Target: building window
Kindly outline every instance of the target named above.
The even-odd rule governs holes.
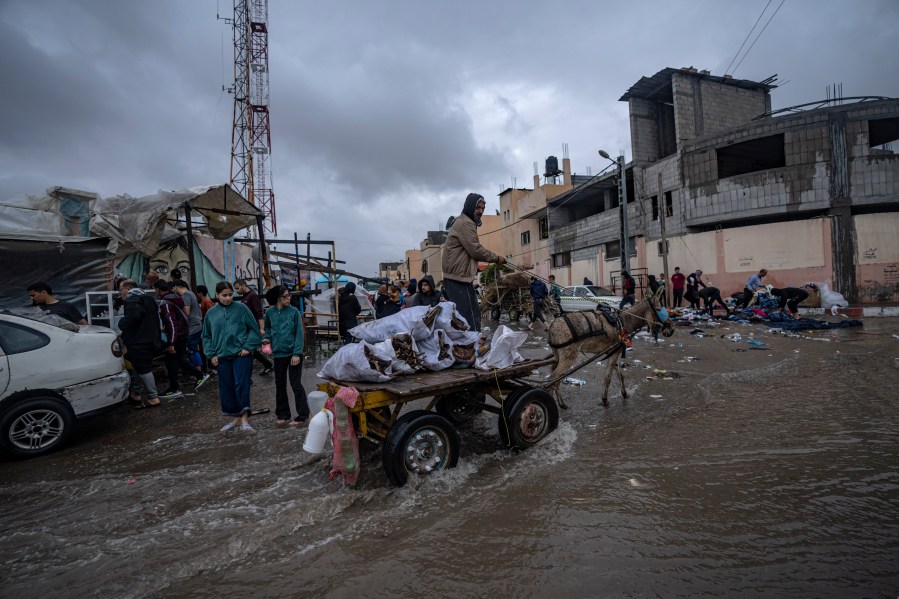
[[[662,240],[657,242],[658,254],[659,256],[663,256],[668,254],[669,248],[669,243],[666,239],[663,244]]]
[[[540,239],[547,239],[549,236],[548,217],[544,217],[539,219],[538,223],[539,225],[539,231]]]
[[[529,245],[530,243],[530,231],[526,231],[522,233],[521,234],[521,245]]]
[[[562,252],[564,253],[552,254],[552,264],[554,268],[566,267],[571,265],[571,259],[570,252]]]
[[[869,143],[871,148],[882,150],[886,152],[893,152],[892,142],[899,141],[899,118],[885,118],[885,119],[868,120],[869,136]]]
[[[423,259],[421,262],[421,272],[427,274],[428,272],[428,263],[427,259]]]
[[[666,209],[666,218],[673,217],[673,199],[671,190],[664,193]],[[660,219],[658,196],[651,196],[652,212],[652,220],[656,221]]]
[[[605,260],[607,261],[619,259],[621,254],[619,241],[615,241],[607,242],[605,245]]]
[[[719,179],[744,174],[786,166],[785,157],[784,134],[770,136],[716,148],[716,155]]]

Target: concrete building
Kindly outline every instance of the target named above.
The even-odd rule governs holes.
[[[620,99],[629,103],[633,159],[626,169],[632,271],[647,274],[662,272],[661,216],[666,215],[669,271],[679,265],[684,273],[699,268],[725,293],[741,290],[748,276],[764,267],[770,271],[768,283],[781,286],[826,282],[853,302],[899,301],[899,159],[889,144],[899,139],[899,100],[887,98],[849,98],[771,112],[770,92],[775,86],[772,80],[757,82],[714,76],[706,71],[667,68],[637,82]],[[557,196],[548,203],[552,269],[560,282],[579,281],[585,276],[608,286],[615,285],[620,266],[621,219],[616,174],[609,174]]]

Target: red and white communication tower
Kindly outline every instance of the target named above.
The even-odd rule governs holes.
[[[271,146],[269,95],[268,33],[267,27],[268,11],[268,0],[234,0],[234,16],[232,22],[234,53],[234,85],[229,91],[234,95],[231,153],[230,182],[232,187],[260,209],[264,213],[263,227],[267,232],[276,233],[275,198],[273,191],[270,166]]]

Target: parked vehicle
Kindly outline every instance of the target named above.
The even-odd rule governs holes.
[[[571,312],[585,310],[594,310],[598,303],[603,303],[613,307],[617,308],[621,299],[608,289],[593,285],[578,285],[563,288],[560,304],[563,312]]]
[[[42,316],[38,319],[3,312],[0,316],[0,450],[7,454],[24,457],[43,455],[64,445],[76,426],[76,420],[120,403],[128,393],[130,378],[123,364],[121,345],[115,332],[105,327],[86,325],[74,325],[56,317]]]

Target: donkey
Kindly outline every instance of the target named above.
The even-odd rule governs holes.
[[[552,322],[548,332],[549,343],[552,348],[556,364],[549,378],[556,381],[550,386],[560,407],[567,409],[567,405],[561,396],[560,389],[561,379],[576,364],[579,353],[601,354],[614,349],[610,355],[602,393],[602,404],[608,405],[608,393],[613,371],[617,371],[623,399],[628,397],[619,361],[627,349],[621,335],[629,335],[646,326],[650,331],[657,326],[661,326],[663,335],[669,338],[675,331],[666,309],[661,306],[660,299],[663,288],[627,310],[618,312],[618,326],[612,324],[598,311],[566,313]]]

